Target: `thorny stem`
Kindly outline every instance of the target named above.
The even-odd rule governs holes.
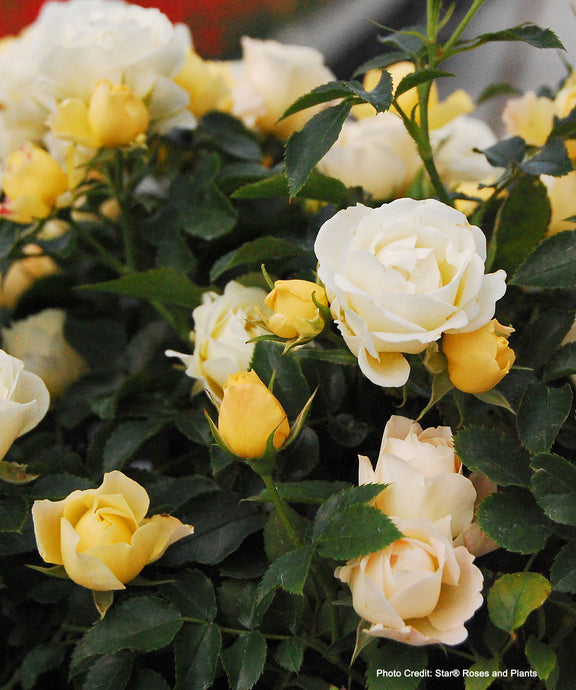
[[[481,6],[486,0],[474,0],[473,3],[459,25],[452,34],[448,41],[444,44],[443,49],[444,56],[451,51],[465,29]]]

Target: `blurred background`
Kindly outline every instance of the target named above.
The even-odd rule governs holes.
[[[244,34],[259,38],[275,38],[283,42],[315,46],[324,54],[327,63],[339,78],[349,78],[358,65],[382,50],[376,38],[383,26],[397,29],[422,22],[426,3],[422,0],[138,0],[137,5],[159,7],[173,22],[186,22],[191,28],[197,52],[204,58],[230,59],[239,56],[239,38]],[[565,62],[576,64],[576,11],[572,0],[487,0],[469,28],[469,35],[507,28],[529,21],[554,30],[568,49],[564,57],[551,50],[537,50],[519,43],[501,43],[457,57],[457,78],[441,80],[440,90],[446,92],[462,86],[475,98],[491,83],[508,82],[521,90],[535,89],[544,84],[553,85],[566,74]],[[14,34],[34,20],[42,4],[39,0],[0,0],[0,36]],[[457,0],[456,18],[463,15],[470,5],[469,1]]]

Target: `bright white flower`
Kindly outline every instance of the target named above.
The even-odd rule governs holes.
[[[0,350],[0,460],[4,457],[15,439],[31,430],[40,422],[47,412],[50,401],[49,393],[45,384],[38,376],[24,369],[24,363],[19,359],[8,354],[4,350]]]
[[[361,186],[376,199],[390,199],[403,193],[414,178],[421,164],[415,145],[399,117],[391,113],[381,113],[372,117],[344,123],[340,136],[334,145],[317,165],[320,171],[341,181],[348,186]]]
[[[257,324],[262,318],[260,313],[269,313],[264,302],[267,293],[262,289],[254,287],[246,287],[232,280],[226,286],[223,295],[213,292],[207,292],[203,294],[202,304],[193,310],[194,330],[190,336],[195,345],[193,354],[189,355],[167,350],[167,355],[179,357],[186,367],[186,374],[197,381],[193,392],[207,390],[216,400],[221,401],[225,384],[229,375],[249,370],[255,344],[247,341],[254,337],[267,332]]]
[[[340,211],[321,227],[315,243],[315,252],[319,262],[318,275],[325,286],[333,317],[350,349],[358,359],[361,370],[371,381],[382,386],[401,386],[408,380],[409,365],[403,353],[420,353],[445,332],[473,331],[488,322],[494,315],[495,303],[505,292],[505,271],[485,275],[486,239],[479,227],[470,225],[463,214],[435,200],[399,199],[376,208],[369,208],[360,204]]]

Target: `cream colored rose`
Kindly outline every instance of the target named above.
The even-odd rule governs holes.
[[[283,139],[302,127],[318,111],[318,107],[307,109],[280,121],[279,119],[291,104],[314,88],[335,78],[331,71],[325,66],[322,54],[312,47],[282,44],[272,40],[261,40],[243,37],[241,41],[243,54],[239,69],[234,70],[233,113],[242,119],[250,126],[254,125],[265,132],[271,133]]]
[[[461,463],[454,451],[452,434],[449,427],[429,428],[425,430],[416,422],[402,416],[392,416],[385,428],[377,464],[373,470],[370,460],[364,456],[359,456],[359,484],[381,483],[390,485],[375,499],[375,505],[386,514],[405,519],[426,518],[433,521],[449,516],[451,520],[452,537],[458,537],[473,521],[476,492],[471,481],[461,473]]]
[[[1,277],[0,300],[0,306],[5,306],[10,309],[14,308],[22,296],[31,286],[34,282],[58,271],[58,266],[52,258],[42,254],[41,248],[37,245],[30,244],[25,246],[23,252],[26,256],[11,263],[5,275]]]
[[[320,228],[315,244],[315,252],[319,262],[318,275],[325,286],[333,317],[346,343],[358,360],[362,373],[379,386],[402,386],[409,377],[409,365],[403,353],[420,353],[444,333],[475,330],[492,319],[496,302],[505,292],[505,273],[501,270],[485,276],[486,238],[478,227],[470,225],[463,214],[435,200],[399,199],[376,208],[369,208],[360,204],[340,211]]]
[[[474,521],[464,529],[462,533],[455,539],[454,545],[464,545],[474,557],[479,557],[499,548],[498,544],[484,533],[476,521]],[[480,504],[484,498],[497,491],[497,485],[485,475],[481,472],[475,471],[469,477],[476,491],[476,499],[474,507],[475,514]]]
[[[168,350],[167,355],[179,357],[186,367],[186,374],[197,381],[193,392],[207,390],[216,400],[221,401],[224,387],[229,375],[241,371],[248,371],[255,344],[247,342],[253,337],[264,334],[265,330],[256,324],[262,319],[261,313],[269,313],[264,303],[266,292],[260,288],[246,287],[232,280],[226,286],[223,295],[213,292],[203,293],[202,304],[193,311],[194,329],[190,336],[195,345],[192,356]]]
[[[79,585],[97,591],[125,590],[125,584],[134,579],[146,565],[160,558],[170,544],[193,533],[192,527],[169,515],[157,515],[145,519],[149,506],[149,498],[145,489],[119,471],[113,471],[104,475],[103,484],[97,489],[77,490],[61,501],[39,500],[34,502],[32,513],[37,545],[41,556],[46,562],[64,566],[69,577]]]
[[[487,124],[476,118],[461,115],[442,127],[431,132],[431,142],[434,150],[435,160],[439,173],[444,183],[451,187],[463,182],[486,182],[496,180],[503,171],[490,165],[484,154],[477,152],[488,148],[497,142],[496,136]]]
[[[545,184],[551,207],[551,216],[548,229],[548,234],[553,234],[567,230],[572,230],[576,229],[576,222],[567,219],[576,216],[576,171],[573,171],[561,177],[555,177],[547,175],[541,175],[541,181]]]
[[[48,410],[50,399],[48,389],[42,380],[35,374],[24,369],[24,363],[0,349],[0,460],[5,456],[15,439],[33,429],[42,419]]]
[[[415,144],[399,118],[391,113],[382,113],[372,117],[344,123],[338,140],[317,165],[320,171],[341,181],[349,187],[361,186],[376,199],[390,199],[401,195],[414,179],[421,165]]]
[[[175,82],[189,93],[190,97],[189,108],[198,119],[213,110],[228,112],[232,109],[232,82],[226,62],[203,60],[192,48],[187,54],[183,68],[175,78]]]
[[[11,327],[2,329],[2,341],[7,352],[23,360],[28,370],[41,377],[54,399],[60,397],[67,387],[88,371],[88,366],[84,359],[77,353],[65,339],[64,330],[66,315],[63,310],[53,308],[44,310],[25,319],[15,322]]]
[[[518,98],[508,99],[502,117],[508,135],[522,137],[528,145],[541,146],[545,143],[552,128],[555,111],[554,101],[549,98],[537,96],[535,92],[530,91]]]
[[[336,576],[350,587],[354,609],[360,617],[371,624],[364,634],[392,639],[416,646],[438,643],[456,646],[467,638],[467,631],[464,624],[483,603],[482,593],[483,577],[481,572],[473,563],[473,557],[464,546],[454,547],[452,543],[449,517],[433,523],[427,519],[409,520],[393,520],[404,536],[383,550],[355,560],[336,570]]]

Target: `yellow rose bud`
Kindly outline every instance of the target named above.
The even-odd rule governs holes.
[[[149,498],[145,489],[120,471],[113,471],[104,475],[103,484],[97,489],[77,490],[61,501],[38,500],[33,503],[32,514],[37,545],[41,556],[46,562],[64,566],[69,577],[79,585],[97,591],[125,590],[125,584],[135,578],[146,565],[160,558],[170,544],[194,532],[192,527],[169,515],[156,515],[151,518],[145,518],[149,505]]]
[[[180,73],[173,80],[190,94],[190,109],[195,116],[199,118],[208,112],[214,110],[228,112],[232,106],[231,88],[228,81],[226,65],[212,61],[204,61],[195,51],[189,50],[184,65]]]
[[[103,147],[121,146],[131,143],[140,135],[145,133],[149,124],[149,117],[147,108],[142,99],[135,95],[129,87],[119,84],[112,84],[105,80],[101,80],[97,84],[90,101],[88,108],[88,123],[98,146]]]
[[[47,217],[54,207],[59,196],[67,191],[68,187],[66,175],[55,159],[43,149],[27,141],[18,149],[12,153],[8,159],[6,168],[1,177],[1,183],[6,199],[0,208],[0,215],[4,216],[15,222],[22,223],[30,223],[35,219]]]
[[[514,329],[510,327],[503,326],[495,319],[493,319],[477,331],[451,334],[445,333],[442,340],[442,350],[447,359],[449,377],[455,387],[467,393],[480,393],[488,391],[500,382],[509,371],[515,360],[515,353],[508,345],[507,339]]]
[[[225,387],[218,420],[218,431],[230,450],[236,455],[246,459],[259,457],[264,454],[268,438],[274,433],[273,442],[276,450],[282,446],[290,431],[287,415],[279,402],[254,371],[229,374]]]
[[[318,334],[324,327],[324,321],[317,306],[312,299],[312,294],[318,304],[328,307],[328,302],[324,288],[317,284],[309,281],[297,279],[293,280],[280,280],[275,282],[275,288],[266,296],[265,303],[274,313],[266,322],[267,327],[275,334],[283,338],[312,337]]]
[[[12,263],[2,280],[0,291],[0,306],[5,306],[11,309],[15,307],[21,297],[36,280],[55,273],[58,271],[57,263],[50,257],[42,254],[42,250],[36,245],[31,244],[24,247],[24,252],[27,256]]]

